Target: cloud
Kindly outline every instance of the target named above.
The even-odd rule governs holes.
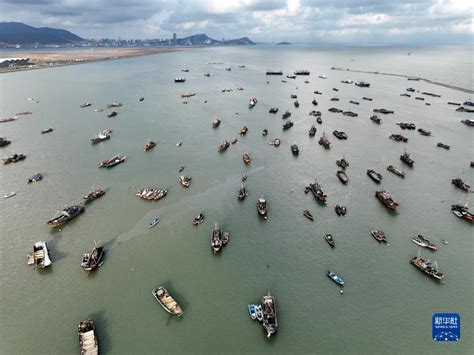
[[[0,0],[0,21],[20,21],[35,26],[54,26],[67,29],[85,38],[121,37],[126,38],[170,38],[175,31],[180,38],[201,31],[215,38],[232,38],[248,36],[257,41],[274,41],[287,40],[295,42],[319,42],[344,41],[365,42],[374,41],[391,43],[403,41],[410,42],[438,41],[451,42],[472,42],[474,2],[466,0],[313,0],[101,0]]]

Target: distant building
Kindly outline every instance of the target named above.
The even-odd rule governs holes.
[[[172,42],[175,46],[177,43],[177,37],[176,33],[173,33],[173,40]]]
[[[29,65],[29,58],[0,58],[0,67],[4,67],[17,66]]]

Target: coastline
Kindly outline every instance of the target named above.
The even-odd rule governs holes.
[[[0,74],[31,70],[60,67],[70,65],[84,64],[105,61],[116,60],[141,56],[163,54],[173,52],[190,50],[190,48],[177,47],[179,48],[132,48],[94,49],[80,49],[68,51],[55,50],[40,52],[22,52],[17,54],[17,57],[25,57],[30,59],[33,64],[26,66],[0,68]]]

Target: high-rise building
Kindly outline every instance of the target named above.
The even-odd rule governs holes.
[[[177,43],[177,37],[176,33],[173,33],[173,44],[176,45]]]

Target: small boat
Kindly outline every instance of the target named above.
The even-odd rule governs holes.
[[[313,215],[311,214],[309,210],[304,210],[303,213],[304,216],[310,220],[313,221],[314,219]]]
[[[254,304],[249,304],[248,307],[248,311],[250,316],[252,320],[256,320],[257,319],[256,310],[256,305]]]
[[[144,97],[139,97],[138,100],[140,102],[144,101]]]
[[[287,130],[293,126],[293,122],[291,121],[287,121],[287,123],[286,121],[284,125],[283,123],[283,130]]]
[[[41,132],[41,134],[45,134],[49,133],[53,131],[53,128],[46,128],[48,129],[43,129]]]
[[[91,103],[89,102],[84,102],[80,104],[80,107],[83,108],[91,106]]]
[[[450,149],[450,146],[446,144],[439,142],[438,141],[437,146],[445,149],[448,150]]]
[[[276,306],[275,299],[268,291],[268,294],[262,297],[262,301],[263,315],[262,325],[265,330],[267,334],[267,340],[276,332],[278,327]]]
[[[350,166],[349,162],[345,159],[345,157],[341,158],[340,160],[336,160],[336,165],[342,168],[343,169],[345,169]]]
[[[181,147],[182,146],[182,142],[178,141],[176,144],[177,147]]]
[[[11,141],[3,137],[0,137],[0,147],[4,147],[10,144],[11,142]]]
[[[403,178],[405,177],[405,172],[398,168],[394,166],[390,165],[387,168],[387,170]]]
[[[319,201],[323,203],[326,203],[327,196],[323,191],[319,183],[315,182],[314,184],[308,184],[310,185],[306,188],[308,192],[311,191],[314,197]]]
[[[404,154],[400,156],[400,160],[405,163],[409,166],[412,167],[415,161],[414,160],[410,158],[410,154],[406,152],[406,149],[404,153]]]
[[[204,73],[204,76],[209,77],[212,75],[209,73]]]
[[[377,116],[377,115],[373,115],[370,117],[370,121],[371,120],[376,123],[379,124],[381,124],[382,120],[382,119]]]
[[[348,137],[346,133],[343,131],[334,130],[333,133],[333,135],[337,137],[338,139],[343,140],[347,140]]]
[[[10,164],[11,163],[16,163],[25,159],[26,159],[26,155],[22,154],[14,154],[8,157],[3,159],[3,164],[6,165]]]
[[[155,226],[159,223],[159,219],[158,218],[154,218],[149,224],[149,228],[153,228]]]
[[[277,147],[279,146],[281,142],[280,143],[280,139],[277,138],[272,140],[269,143],[269,144],[274,146]]]
[[[108,118],[115,117],[118,113],[115,111],[111,111],[113,112],[109,112],[107,115]]]
[[[322,124],[322,119],[319,115],[316,120],[316,121],[318,124]]]
[[[211,247],[214,254],[216,254],[222,249],[223,245],[223,234],[222,230],[218,227],[217,221],[211,233]]]
[[[316,117],[320,117],[322,115],[321,111],[312,110],[314,111],[310,111],[309,115],[312,116]]]
[[[342,80],[341,83],[349,84],[353,84],[354,82],[352,80],[348,79],[346,80]]]
[[[239,139],[235,138],[230,142],[233,144],[237,143],[239,141],[237,140]]]
[[[183,83],[187,80],[183,77],[178,77],[174,79],[174,82],[177,83]]]
[[[290,117],[291,115],[291,113],[288,109],[287,112],[286,110],[284,114],[283,112],[282,119],[286,119]]]
[[[338,216],[345,216],[347,212],[347,208],[344,206],[336,205],[335,207],[335,211]]]
[[[419,128],[418,131],[421,135],[426,136],[431,136],[431,132],[425,129],[421,128]]]
[[[155,141],[151,140],[149,140],[144,146],[144,151],[146,152],[154,148],[157,144]]]
[[[217,118],[213,121],[212,126],[214,128],[220,127],[219,126],[221,122],[221,120]]]
[[[244,182],[247,180],[247,173],[246,175],[245,173],[241,175],[241,181]]]
[[[392,134],[388,137],[391,139],[395,141],[402,142],[408,142],[408,138],[403,136],[404,135],[398,134]]]
[[[94,112],[103,112],[103,109],[101,108],[96,108],[95,107]]]
[[[98,188],[94,190],[83,196],[83,198],[85,201],[85,203],[88,203],[101,197],[105,195],[107,193],[103,190]]]
[[[457,187],[464,191],[469,192],[470,190],[470,185],[468,184],[460,178],[454,178],[456,179],[452,179],[452,184],[453,184]]]
[[[368,171],[367,169],[367,174],[371,179],[377,183],[380,183],[382,179],[383,178],[381,174],[375,171],[376,170],[369,169]]]
[[[181,307],[163,286],[159,286],[152,291],[153,295],[158,302],[169,314],[174,315],[179,317],[183,315],[183,312]]]
[[[45,241],[39,241],[34,244],[33,248],[33,252],[29,253],[28,256],[28,265],[34,265],[41,268],[45,268],[51,265],[52,263],[49,254],[49,250]]]
[[[363,97],[363,100],[372,101],[373,101],[373,99],[368,97]]]
[[[79,205],[77,204],[66,208],[60,212],[52,219],[46,222],[46,224],[50,227],[54,228],[55,227],[59,227],[65,224],[83,212],[84,212],[85,208],[83,205]]]
[[[245,165],[250,165],[251,163],[251,161],[250,156],[248,152],[244,152],[242,158],[244,162]]]
[[[290,145],[292,146],[290,147],[293,154],[294,155],[296,156],[299,155],[299,149],[297,145],[296,144],[292,144],[294,145]]]
[[[296,75],[306,75],[304,76],[310,75],[310,71],[306,70],[297,70],[293,73]]]
[[[267,211],[268,213],[267,203],[266,199],[263,197],[261,197],[257,199],[257,208],[258,214],[262,216],[265,219],[267,219]]]
[[[327,243],[333,248],[335,247],[335,241],[331,234],[325,234],[325,237],[324,237]]]
[[[348,179],[347,175],[344,170],[339,170],[338,172],[337,170],[337,175],[339,179],[343,184],[347,184],[349,179]]]
[[[205,218],[205,215],[202,213],[200,213],[193,219],[192,224],[194,226],[198,226],[198,225],[203,223]]]
[[[257,103],[257,99],[254,97],[252,97],[249,101],[249,107],[250,109],[254,107],[255,107],[256,103]]]
[[[122,105],[122,103],[120,102],[112,102],[114,103],[107,104],[107,108],[121,107]]]
[[[16,192],[12,192],[7,194],[6,194],[2,197],[5,199],[10,198],[16,195]]]
[[[447,243],[449,242],[445,239],[441,240],[441,242],[445,245],[449,244]]]
[[[392,110],[390,110],[383,108],[379,109],[373,109],[373,112],[377,113],[386,114],[394,114],[394,111]]]
[[[287,75],[286,78],[291,79],[296,79],[296,75]]]
[[[327,76],[325,75],[319,75],[318,78],[323,79],[327,79]]]
[[[181,176],[178,178],[178,182],[184,187],[188,188],[192,179],[190,176]]]
[[[465,119],[467,120],[462,120],[461,123],[465,123],[463,124],[470,126],[474,126],[474,120],[472,119]],[[474,110],[469,110],[464,108],[465,111],[470,112],[474,112]],[[459,111],[459,109],[456,110]]]
[[[95,332],[95,325],[93,320],[89,319],[80,322],[78,326],[78,332],[80,349],[81,355],[99,355],[99,345],[97,336]]]
[[[226,67],[225,70],[227,71],[231,71],[231,67]]]
[[[98,135],[91,139],[91,144],[96,144],[106,140],[110,139],[111,137],[110,133],[107,133],[103,131],[98,134]]]
[[[324,148],[329,149],[331,145],[331,143],[327,137],[326,136],[324,132],[323,135],[321,137],[319,141],[319,145],[325,146],[324,147]]]
[[[386,237],[384,231],[378,230],[371,230],[371,234],[378,242],[382,242],[387,243]]]
[[[248,195],[247,191],[243,183],[242,183],[237,195],[239,200],[244,200],[247,195]]]
[[[316,133],[317,130],[315,126],[313,125],[312,125],[309,131],[308,132],[308,133],[310,137],[314,137]]]
[[[101,246],[95,246],[91,252],[92,253],[89,253],[83,254],[81,265],[81,266],[84,270],[89,272],[94,270],[100,266],[103,258],[104,252],[104,248]]]
[[[99,163],[99,167],[102,168],[111,168],[115,166],[124,162],[126,158],[126,156],[119,154],[118,154],[109,159],[104,160]]]
[[[192,97],[196,95],[196,93],[190,92],[189,93],[181,94],[181,98],[187,98]]]
[[[356,86],[363,87],[370,87],[370,83],[362,81],[356,81],[355,84]]]
[[[292,99],[297,99],[297,95],[295,94],[291,94],[290,97]]]
[[[330,270],[327,272],[327,276],[330,277],[333,281],[342,286],[343,286],[345,282],[344,281],[342,277],[338,275],[334,272]]]
[[[264,128],[262,132],[262,136],[264,136],[264,137],[268,135],[268,129]]]
[[[263,312],[262,307],[261,305],[256,305],[255,308],[256,313],[256,317],[259,322],[262,322],[264,317],[264,316]]]
[[[438,268],[436,263],[437,262],[433,263],[429,260],[426,260],[418,256],[413,256],[415,257],[410,258],[410,263],[422,271],[426,274],[438,280],[442,280],[444,278],[444,274],[438,270]]]
[[[425,238],[421,235],[417,235],[413,237],[412,241],[419,246],[425,248],[435,251],[437,250],[437,246],[429,241],[429,240]]]
[[[269,113],[275,114],[277,113],[279,109],[275,107],[273,107],[269,109]]]
[[[136,196],[146,200],[154,200],[156,201],[161,199],[167,195],[168,190],[166,189],[158,189],[150,187],[148,188],[144,188],[137,191]]]
[[[313,99],[312,102],[313,105],[316,106],[318,105],[318,103],[316,99]]]
[[[248,130],[248,129],[245,125],[241,130],[240,128],[240,132],[239,132],[241,136],[245,136],[247,134]]]
[[[185,168],[186,167],[182,165],[178,168],[178,172],[182,172]]]
[[[473,223],[474,221],[474,214],[471,213],[468,208],[467,205],[456,204],[451,206],[451,211],[459,218],[467,220],[469,222]]]
[[[225,151],[230,145],[230,143],[228,141],[224,140],[218,147],[218,151],[221,152]]]
[[[297,109],[299,107],[299,103],[298,100],[296,100],[294,101],[294,105]]]
[[[189,69],[185,68],[181,69],[182,72],[189,72]]]
[[[38,173],[34,175],[27,179],[27,183],[31,183],[41,181],[43,179],[43,175],[40,173]]]
[[[383,204],[388,208],[392,210],[396,210],[399,206],[399,204],[392,199],[391,195],[388,191],[382,190],[381,191],[377,191],[376,190],[375,195],[379,200],[382,204]]]

